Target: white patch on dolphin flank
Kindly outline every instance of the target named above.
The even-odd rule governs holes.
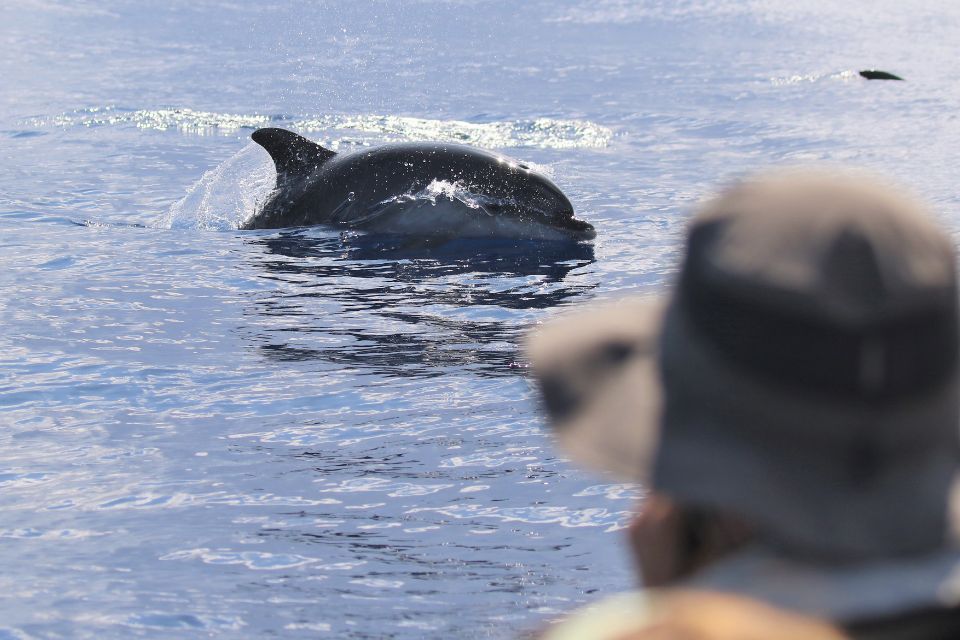
[[[446,197],[453,200],[461,200],[468,206],[475,209],[480,207],[480,203],[479,196],[471,192],[459,181],[452,182],[440,180],[434,180],[419,194],[415,194],[412,198],[421,197],[425,197],[431,200],[435,205],[437,197]]]
[[[422,190],[392,196],[371,207],[367,215],[354,218],[352,222],[359,223],[370,221],[382,216],[418,209],[422,205],[453,205],[457,208],[462,207],[480,214],[491,215],[491,210],[498,206],[513,205],[512,201],[492,197],[472,192],[462,183],[458,181],[453,182],[435,179]],[[450,210],[447,206],[444,211]]]

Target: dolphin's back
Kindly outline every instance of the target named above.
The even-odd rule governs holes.
[[[506,195],[509,190],[509,184],[498,170],[498,163],[505,164],[503,159],[491,153],[463,145],[447,143],[415,143],[411,142],[386,145],[336,157],[324,170],[339,179],[344,179],[355,185],[362,184],[365,192],[374,198],[396,195],[396,188],[401,185],[407,190],[419,190],[434,182],[482,187],[484,192],[491,195]]]

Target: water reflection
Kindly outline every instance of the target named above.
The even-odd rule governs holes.
[[[597,285],[571,273],[595,261],[593,246],[585,243],[462,239],[433,243],[395,236],[318,234],[316,229],[251,238],[248,243],[262,250],[255,263],[274,284],[270,292],[256,297],[258,347],[266,358],[285,361],[319,360],[343,366],[360,366],[390,375],[437,376],[452,368],[469,368],[486,375],[510,374],[516,356],[517,344],[526,327],[538,316],[535,311],[568,303]]]
[[[549,281],[561,281],[572,269],[594,262],[593,244],[574,242],[553,242],[530,240],[488,240],[472,238],[432,242],[428,240],[392,235],[363,234],[330,236],[318,236],[304,231],[283,233],[278,236],[259,239],[252,242],[264,247],[268,253],[293,258],[334,258],[336,263],[323,265],[275,261],[264,261],[265,267],[282,271],[291,266],[300,272],[323,276],[349,275],[355,277],[392,277],[398,280],[410,280],[466,273],[483,273],[493,276],[542,276]]]

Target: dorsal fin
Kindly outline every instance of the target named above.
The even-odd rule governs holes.
[[[269,153],[274,162],[277,172],[278,182],[287,178],[307,175],[337,154],[293,132],[278,128],[261,128],[254,132],[251,137]]]

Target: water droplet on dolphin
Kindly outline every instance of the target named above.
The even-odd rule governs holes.
[[[355,192],[350,191],[347,195],[347,200],[349,201],[353,201],[357,198]]]

